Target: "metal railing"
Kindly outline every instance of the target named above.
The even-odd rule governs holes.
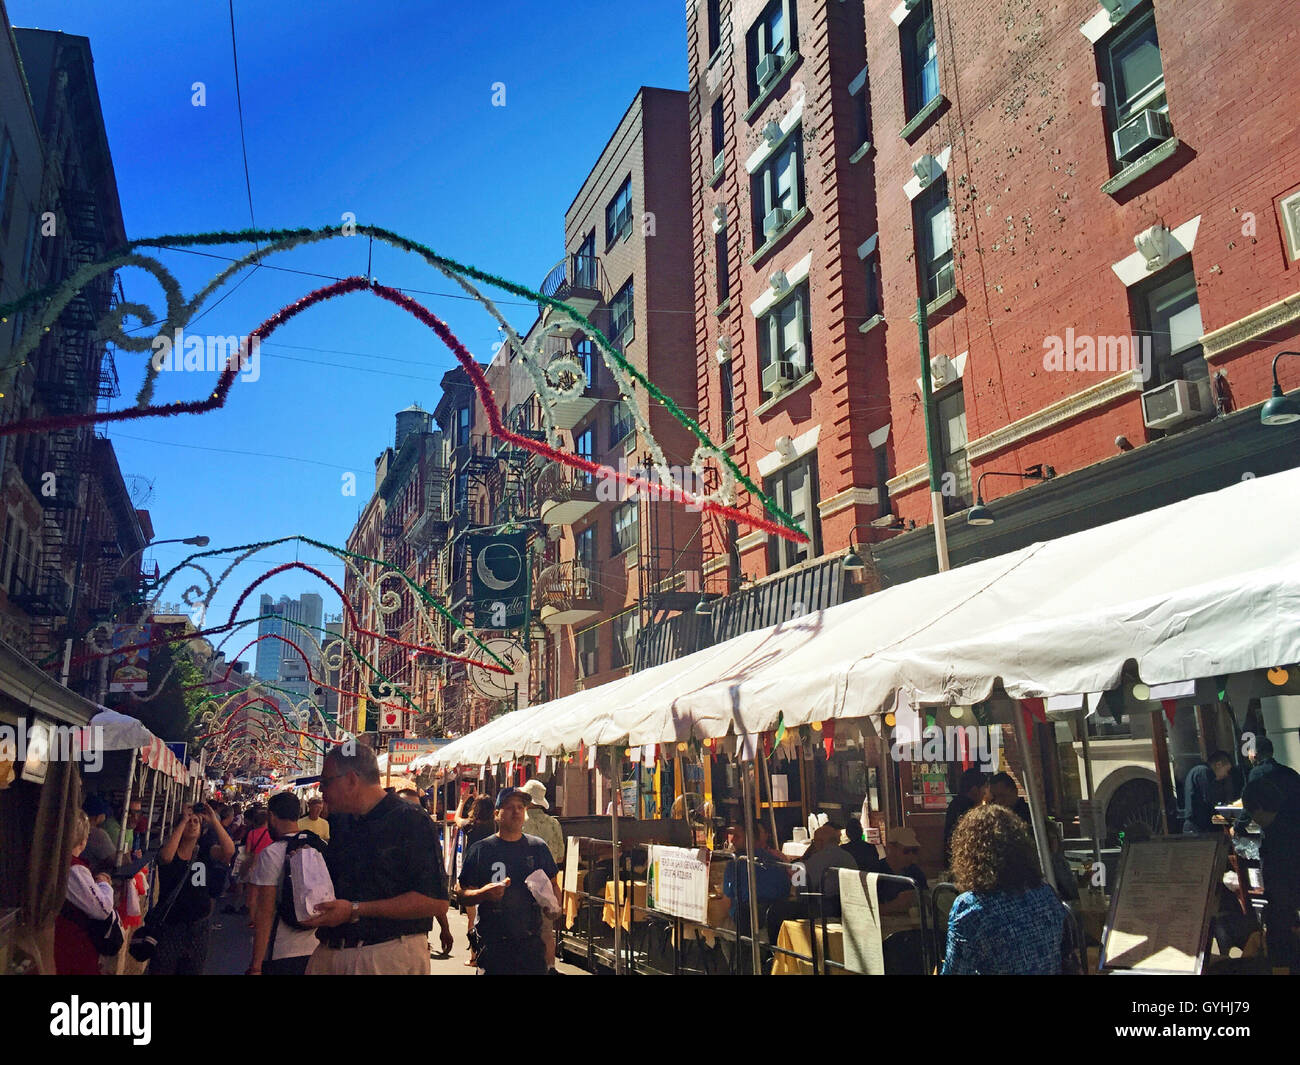
[[[593,291],[603,300],[607,287],[603,267],[599,258],[594,255],[575,254],[567,256],[554,266],[544,280],[540,289],[543,296],[563,301],[571,294],[577,291]],[[545,313],[548,304],[540,303],[538,313]]]

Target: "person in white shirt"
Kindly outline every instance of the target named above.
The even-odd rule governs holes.
[[[296,929],[285,924],[277,915],[277,901],[285,865],[288,839],[299,832],[300,802],[293,792],[280,792],[268,801],[268,824],[274,841],[255,857],[248,882],[250,894],[249,905],[254,921],[253,951],[247,975],[304,975],[308,961],[318,945],[315,929]]]
[[[60,975],[96,975],[100,973],[98,952],[86,928],[86,920],[104,920],[111,916],[114,904],[114,894],[109,875],[102,872],[95,875],[81,856],[90,834],[90,818],[79,809],[72,816],[71,835],[73,840],[66,886],[66,897],[63,910],[56,919],[55,936],[55,971]]]

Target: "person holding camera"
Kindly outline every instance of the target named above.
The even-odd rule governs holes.
[[[158,854],[159,896],[157,905],[162,908],[156,926],[157,944],[150,969],[152,975],[198,975],[203,973],[208,950],[212,897],[209,882],[216,867],[231,862],[236,848],[212,808],[201,802],[191,807],[183,807],[181,816]]]

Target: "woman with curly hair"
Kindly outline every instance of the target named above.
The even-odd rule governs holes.
[[[963,892],[955,901],[949,916],[945,974],[1022,975],[1060,974],[1062,967],[1063,905],[1043,878],[1028,827],[1010,810],[995,804],[975,807],[960,820],[952,839],[952,874],[957,887]]]

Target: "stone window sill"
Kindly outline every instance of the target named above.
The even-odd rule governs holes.
[[[859,332],[864,334],[871,331],[884,322],[884,317],[880,314],[876,314],[860,324],[858,328]]]
[[[715,171],[710,181],[710,187],[715,189],[721,184],[726,172],[725,165],[724,167]]]
[[[765,401],[756,408],[754,413],[756,417],[762,416],[774,409],[794,394],[814,384],[818,381],[815,369],[809,371],[779,394]]]
[[[713,313],[714,316],[720,318],[729,311],[731,302],[730,296],[717,307]]]
[[[909,141],[926,127],[929,123],[948,102],[946,97],[940,93],[914,116],[903,128],[900,132],[899,137]]]
[[[927,321],[940,311],[946,308],[960,298],[960,290],[956,286],[926,305],[926,313]],[[912,322],[917,322],[917,315],[913,314],[909,317]]]
[[[857,162],[868,154],[873,146],[869,141],[862,144],[849,158],[849,163],[853,164]]]
[[[809,214],[808,206],[804,205],[794,214],[784,227],[771,237],[747,259],[747,265],[754,266],[770,253],[788,237],[803,221]]]
[[[1101,185],[1101,191],[1108,195],[1113,195],[1147,174],[1172,157],[1180,146],[1180,141],[1175,137],[1170,137]]]

